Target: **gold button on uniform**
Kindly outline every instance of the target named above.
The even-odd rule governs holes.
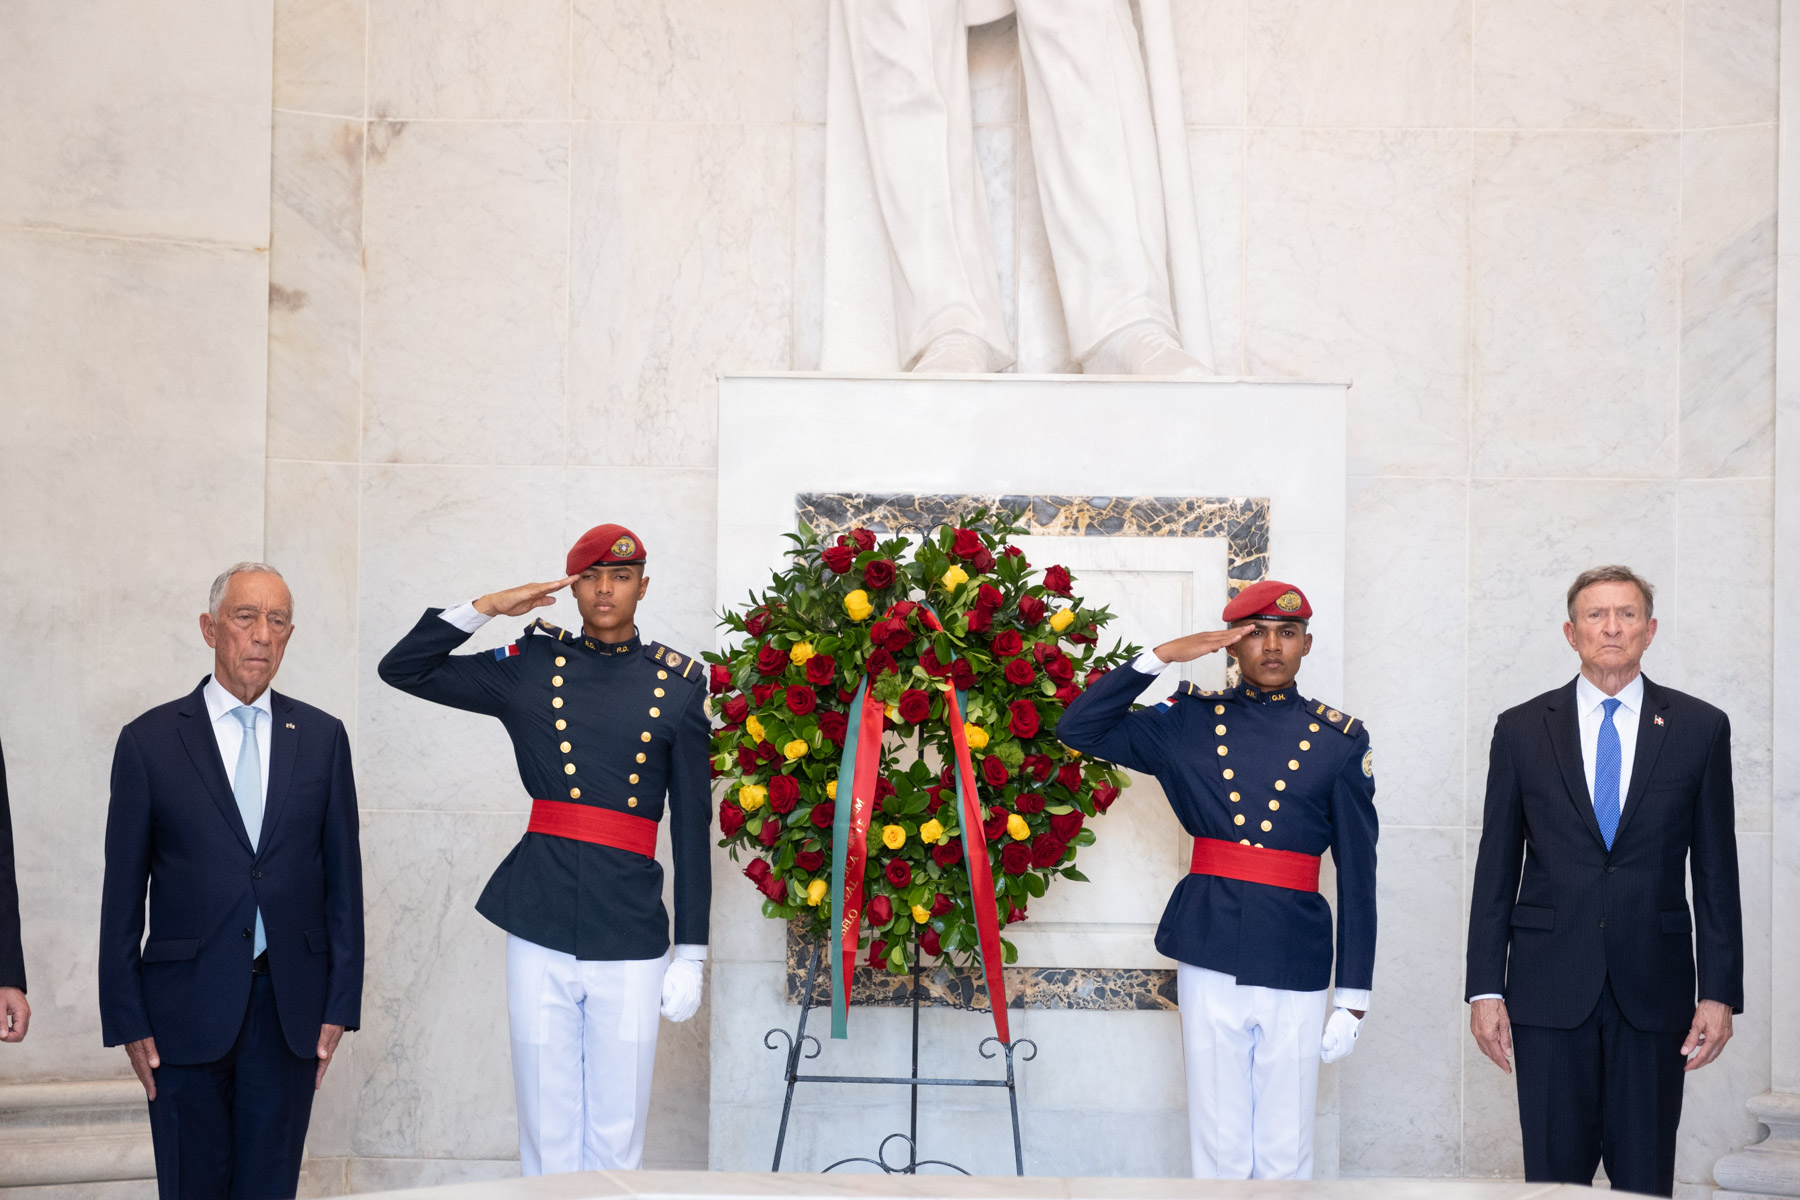
[[[1245,817],[1241,814],[1239,814],[1234,817],[1234,824],[1241,825],[1245,823]]]
[[[658,680],[665,680],[668,678],[668,674],[666,670],[659,670],[657,674]]]
[[[567,741],[560,742],[560,748],[561,752],[566,754],[569,753],[572,748],[572,744]]]
[[[1284,780],[1276,780],[1274,786],[1276,791],[1280,791],[1285,790],[1286,784]]]
[[[572,763],[567,763],[564,768],[565,774],[571,775],[575,773],[577,767]]]
[[[657,697],[660,698],[665,696],[665,689],[658,687],[653,690],[653,694]]]
[[[1224,779],[1229,780],[1234,779],[1234,773],[1232,769],[1227,768],[1223,770],[1222,775]]]
[[[1272,830],[1272,822],[1268,820],[1264,820],[1261,824],[1262,831],[1267,832]]]
[[[660,717],[660,708],[652,706],[649,710],[649,714],[652,718],[656,718]]]
[[[555,721],[555,727],[560,731],[566,729],[567,721],[560,718]]]
[[[1230,800],[1234,803],[1238,802],[1242,799],[1240,793],[1234,791],[1230,793]]]
[[[1269,802],[1269,807],[1271,811],[1278,811],[1280,807],[1280,803],[1279,800],[1271,799]]]
[[[652,735],[649,731],[645,731],[640,735],[641,741],[648,742],[652,740]]]
[[[647,761],[647,756],[641,752],[636,755],[636,762],[641,764]]]
[[[560,655],[555,658],[554,663],[555,666],[560,667],[566,665],[566,658]]]
[[[560,709],[563,705],[563,699],[559,696],[553,697],[552,704],[554,708]]]
[[[1248,846],[1251,845],[1249,838],[1245,838],[1240,840],[1240,844]]]
[[[558,687],[563,686],[563,679],[561,675],[557,675],[552,677],[552,685]]]
[[[637,784],[640,778],[638,774],[633,773],[628,776],[628,782],[632,784]]]
[[[1220,756],[1224,756],[1228,755],[1228,747],[1222,745],[1217,748],[1217,754]]]
[[[1223,735],[1228,731],[1225,725],[1221,723],[1215,726],[1215,734],[1219,735]]]
[[[581,795],[581,790],[578,787],[569,789],[569,794],[572,799],[579,799]]]
[[[1320,726],[1316,723],[1309,723],[1309,730],[1312,732],[1317,732],[1320,730]]]
[[[629,807],[636,807],[638,804],[638,798],[634,797],[629,797],[627,802]]]
[[[1221,704],[1216,704],[1214,708],[1215,715],[1223,715],[1225,711],[1225,707]]]
[[[1294,759],[1290,759],[1288,764],[1289,770],[1297,770],[1299,765],[1298,761]]]
[[[1299,744],[1299,748],[1303,751],[1310,750],[1310,742],[1306,740],[1302,740]]]

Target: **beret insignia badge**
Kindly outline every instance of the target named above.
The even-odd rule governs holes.
[[[1289,591],[1282,594],[1275,602],[1277,607],[1283,612],[1290,613],[1297,611],[1301,606],[1302,602],[1301,597],[1295,591]]]
[[[611,549],[611,555],[616,559],[626,559],[635,555],[637,547],[634,539],[628,536],[623,536],[616,540]]]

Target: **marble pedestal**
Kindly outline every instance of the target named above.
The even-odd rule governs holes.
[[[1745,1105],[1757,1121],[1768,1128],[1768,1136],[1763,1140],[1724,1157],[1714,1166],[1714,1178],[1722,1190],[1715,1194],[1719,1200],[1762,1200],[1766,1197],[1800,1197],[1800,1094],[1769,1092],[1753,1098]]]
[[[1345,388],[1342,384],[1264,380],[1185,382],[1058,376],[835,376],[787,374],[725,377],[720,381],[718,605],[741,606],[778,564],[799,518],[825,533],[860,524],[884,530],[925,530],[981,506],[1023,510],[1026,556],[1040,568],[1061,561],[1075,573],[1077,593],[1120,616],[1107,635],[1142,644],[1215,624],[1231,587],[1274,575],[1303,583],[1315,607],[1315,647],[1302,675],[1302,691],[1335,700],[1343,688]],[[1015,939],[1021,960],[1008,974],[1014,1036],[1036,1041],[1040,1056],[1019,1068],[1025,1168],[1029,1174],[1179,1176],[1189,1173],[1185,1094],[1171,963],[1156,953],[1151,938],[1169,891],[1186,867],[1187,844],[1152,779],[1141,779],[1096,827],[1100,839],[1080,860],[1092,883],[1060,885],[1038,902]],[[757,895],[728,856],[717,855],[713,909],[710,1164],[716,1170],[768,1170],[781,1106],[783,1053],[765,1048],[764,1031],[795,1026],[785,927],[761,917]],[[906,1090],[808,1084],[797,1094],[783,1170],[816,1171],[843,1156],[873,1154],[883,1135],[907,1128]],[[997,1176],[1014,1166],[1004,1091],[929,1088],[921,1097],[920,1154]],[[872,1003],[852,1005],[848,1042],[826,1041],[808,1074],[905,1075],[910,1011]],[[996,1068],[976,1048],[993,1031],[989,1013],[927,1008],[922,1023],[921,1075],[947,1077],[991,1076]],[[1336,1173],[1335,1079],[1330,1068],[1321,1089],[1318,1173]],[[1222,658],[1190,668],[1204,687],[1223,682]],[[1168,694],[1180,672],[1171,670],[1151,698]]]

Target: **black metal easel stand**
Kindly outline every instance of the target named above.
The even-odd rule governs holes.
[[[796,1087],[800,1083],[863,1084],[905,1086],[911,1090],[909,1133],[894,1133],[883,1139],[874,1158],[859,1156],[842,1159],[824,1168],[825,1173],[850,1163],[865,1163],[879,1167],[884,1173],[916,1174],[921,1166],[940,1166],[968,1175],[968,1170],[947,1161],[918,1158],[918,1122],[919,1088],[923,1086],[1006,1088],[1010,1105],[1016,1174],[1024,1174],[1014,1055],[1022,1046],[1030,1049],[1018,1060],[1025,1063],[1036,1058],[1037,1045],[1027,1038],[1003,1043],[998,1037],[986,1037],[977,1048],[983,1058],[991,1059],[1003,1052],[1006,1068],[1004,1079],[920,1078],[919,1073],[919,1041],[921,996],[919,956],[916,947],[912,975],[912,1057],[910,1077],[891,1077],[800,1074],[799,1066],[805,1044],[811,1042],[812,1050],[803,1057],[815,1060],[823,1050],[818,1040],[805,1032],[812,1007],[822,944],[815,942],[810,957],[797,1027],[792,1035],[779,1026],[766,1032],[764,1042],[768,1049],[781,1049],[772,1039],[778,1034],[787,1040],[786,1092],[771,1171],[779,1171]],[[886,1148],[897,1139],[905,1142],[908,1156],[904,1163],[890,1166],[885,1160]]]

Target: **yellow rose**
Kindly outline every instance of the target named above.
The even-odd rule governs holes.
[[[848,616],[854,621],[861,621],[866,619],[873,613],[873,607],[865,590],[857,589],[846,596],[843,601],[843,606]]]
[[[832,780],[827,784],[826,793],[828,798],[835,801],[838,791],[838,780]]]
[[[899,715],[897,705],[893,703],[888,703],[884,709],[885,716],[890,720],[897,720]]]
[[[969,577],[966,571],[959,565],[952,564],[942,577],[942,581],[947,591],[952,591],[960,585],[967,582]]]
[[[810,642],[802,642],[793,646],[789,652],[789,658],[791,663],[797,666],[802,666],[815,655],[815,651]]]
[[[747,812],[751,812],[761,808],[767,799],[767,790],[765,786],[756,784],[746,784],[739,789],[738,796],[739,805]]]
[[[1013,840],[1022,841],[1030,837],[1030,829],[1024,817],[1017,813],[1013,813],[1008,816],[1007,825],[1007,833]]]
[[[887,824],[882,828],[881,837],[884,846],[891,850],[896,850],[902,847],[906,840],[906,830],[899,824]]]
[[[809,743],[803,739],[795,739],[786,744],[783,749],[786,759],[791,762],[807,756],[810,750]]]
[[[745,723],[746,731],[750,733],[756,743],[760,743],[766,739],[764,727],[758,718],[753,715],[748,717]]]
[[[828,889],[827,881],[815,878],[808,883],[806,891],[806,900],[809,905],[816,907],[820,905],[826,897]]]
[[[918,832],[920,839],[927,844],[937,843],[944,838],[944,825],[934,817],[921,825]]]
[[[1052,629],[1060,634],[1073,624],[1075,617],[1073,610],[1065,607],[1054,612],[1049,619],[1049,624]]]
[[[924,926],[928,924],[931,915],[930,911],[923,906],[914,904],[911,909],[911,914],[914,921],[917,925]]]
[[[972,723],[965,723],[964,730],[967,743],[971,749],[981,749],[986,747],[989,743],[988,733],[981,727]]]

